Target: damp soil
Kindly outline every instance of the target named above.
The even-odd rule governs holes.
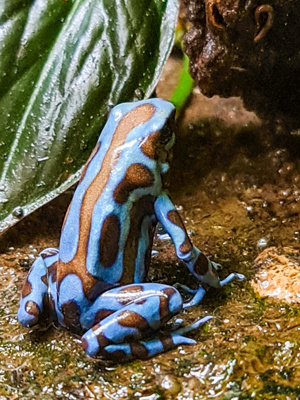
[[[182,346],[145,361],[138,360],[121,364],[109,364],[88,358],[81,348],[79,338],[60,328],[29,330],[18,325],[16,314],[21,288],[29,268],[39,251],[46,247],[57,247],[62,219],[72,195],[70,191],[19,223],[1,238],[0,278],[0,399],[147,399],[203,399],[238,400],[255,399],[300,400],[300,313],[296,302],[287,302],[283,298],[269,297],[253,287],[262,266],[271,265],[268,247],[271,253],[293,258],[293,283],[297,278],[299,261],[300,163],[300,139],[296,136],[283,136],[274,132],[274,127],[245,111],[239,99],[206,99],[195,90],[188,108],[178,119],[177,143],[174,150],[172,165],[168,178],[170,194],[184,220],[193,242],[214,261],[222,264],[221,278],[233,271],[245,274],[245,281],[234,281],[220,290],[210,289],[199,306],[185,310],[180,315],[186,325],[206,315],[214,316],[203,328],[189,334],[198,342],[192,346]],[[193,287],[198,286],[185,267],[176,257],[170,240],[155,239],[154,248],[159,253],[152,257],[149,281],[173,284],[178,282]],[[167,65],[158,92],[160,96],[168,96],[169,87],[179,72],[178,61],[172,59]],[[266,256],[266,263],[262,262],[263,252]],[[281,271],[277,261],[276,271]]]

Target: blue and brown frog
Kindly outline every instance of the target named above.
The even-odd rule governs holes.
[[[243,280],[243,275],[232,273],[221,282],[216,271],[217,265],[209,260],[199,249],[192,245],[180,216],[163,188],[162,175],[168,170],[167,155],[174,142],[173,126],[175,110],[172,104],[159,98],[117,105],[111,112],[94,150],[86,164],[63,224],[59,249],[48,248],[42,251],[32,266],[23,289],[18,314],[19,322],[26,327],[32,327],[44,320],[51,320],[82,336],[82,346],[88,355],[116,360],[149,357],[180,344],[195,344],[186,334],[211,318],[206,317],[189,326],[176,329],[164,337],[157,332],[168,320],[184,308],[199,304],[206,291],[201,287],[193,292],[193,298],[185,304],[178,290],[171,286],[157,283],[145,283],[150,262],[153,238],[156,226],[159,221],[173,241],[178,258],[185,262],[191,273],[200,281],[214,287],[221,287],[236,277]]]

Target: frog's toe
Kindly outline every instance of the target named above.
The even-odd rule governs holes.
[[[173,332],[171,334],[172,341],[175,346],[182,344],[184,344],[193,345],[197,343],[194,339],[189,338],[183,335],[193,330],[197,329],[202,325],[209,321],[209,320],[214,317],[210,316],[206,316],[192,324],[184,327],[180,328]]]
[[[215,270],[218,271],[222,270],[223,268],[221,264],[211,261],[212,264]]]
[[[172,335],[172,339],[174,346],[182,345],[186,344],[187,345],[195,345],[197,343],[196,340],[183,336],[177,334],[173,334],[175,335]]]
[[[224,279],[219,282],[219,286],[221,287],[229,283],[234,279],[237,278],[239,280],[244,280],[245,278],[246,277],[242,274],[238,273],[231,273]]]
[[[197,329],[202,325],[209,321],[209,320],[213,318],[213,316],[206,316],[192,324],[181,328],[175,331],[172,335],[175,334],[182,335],[191,331]]]

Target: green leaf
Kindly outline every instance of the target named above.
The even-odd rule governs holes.
[[[55,197],[78,180],[81,168],[87,159],[105,122],[110,107],[118,103],[151,96],[157,82],[163,65],[171,49],[177,13],[177,0],[0,0],[0,199],[0,231],[4,230],[43,204]]]
[[[186,104],[188,99],[192,92],[194,86],[194,82],[189,73],[189,60],[188,56],[184,54],[182,71],[180,77],[180,79],[176,88],[172,95],[170,100],[176,108],[177,110],[177,116],[179,115],[178,114],[185,105]]]

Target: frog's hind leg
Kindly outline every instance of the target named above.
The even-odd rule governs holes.
[[[142,339],[153,336],[167,321],[181,310],[183,304],[181,296],[175,288],[166,285],[153,283],[146,284],[135,284],[113,289],[106,292],[99,298],[99,304],[102,308],[97,313],[104,315],[109,312],[108,307],[110,308],[111,314],[102,319],[84,334],[82,338],[82,345],[88,355],[92,357],[100,357],[118,360],[125,360],[137,358],[146,358],[162,352],[179,344],[195,344],[193,340],[182,335],[187,328],[177,329],[165,337],[156,335],[153,340],[143,341]],[[117,311],[117,302],[121,305]]]
[[[194,345],[197,343],[194,339],[184,336],[187,333],[200,327],[212,318],[212,316],[207,316],[188,326],[176,330],[163,336],[162,335],[158,335],[151,339],[144,341],[141,340],[136,342],[119,344],[112,344],[105,347],[105,352],[110,355],[110,358],[117,360],[127,360],[139,358],[142,359],[152,357],[158,354],[180,345]]]
[[[154,283],[147,283],[145,284],[132,284],[112,289],[106,292],[99,297],[98,305],[99,309],[97,315],[106,315],[106,317],[100,320],[91,327],[82,337],[82,343],[86,353],[92,357],[96,357],[101,356],[105,358],[113,358],[113,356],[105,351],[106,345],[135,342],[154,333],[173,316],[180,312],[182,308],[182,299],[180,293],[173,287],[166,285]],[[92,313],[95,314],[97,310],[95,308]]]
[[[50,283],[50,276],[52,282],[56,273],[56,263],[58,259],[58,249],[49,248],[42,251],[34,262],[29,272],[23,288],[18,313],[18,319],[21,324],[26,327],[31,327],[41,322],[41,320],[48,320],[50,309],[54,308],[54,303],[55,299],[51,298],[54,294],[52,289],[50,294],[50,286],[56,286]]]

